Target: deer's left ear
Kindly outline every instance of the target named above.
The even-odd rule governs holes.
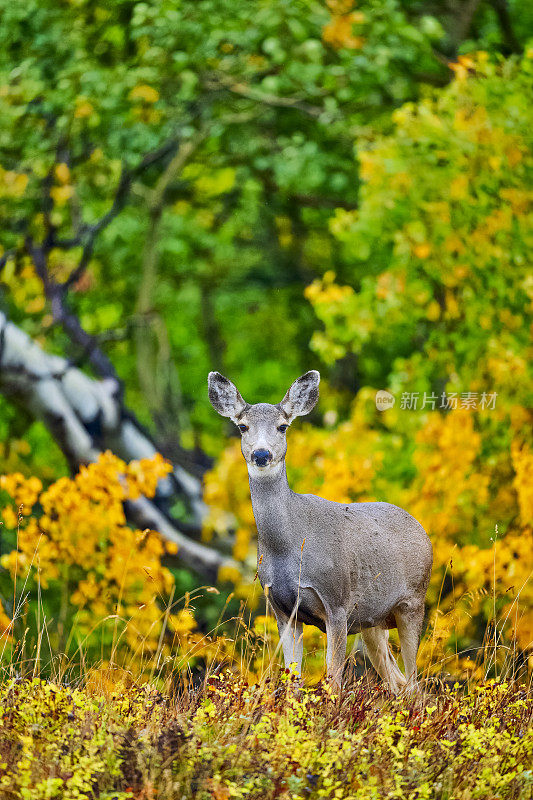
[[[320,376],[319,372],[315,370],[311,370],[300,377],[292,384],[285,396],[278,406],[291,422],[294,417],[308,414],[313,409],[317,402],[319,397],[319,388]]]
[[[233,383],[217,372],[210,372],[208,376],[208,394],[210,402],[216,411],[224,417],[229,417],[235,422],[245,409],[247,405]]]

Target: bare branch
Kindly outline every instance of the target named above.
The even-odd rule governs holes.
[[[282,108],[291,108],[301,112],[308,116],[316,119],[322,117],[327,114],[328,118],[332,116],[330,113],[326,112],[324,108],[310,104],[300,98],[280,96],[259,91],[248,85],[243,83],[236,83],[232,79],[222,75],[217,74],[209,78],[204,81],[204,86],[211,90],[224,90],[267,106]]]
[[[178,147],[178,138],[174,135],[158,148],[146,154],[135,168],[128,169],[123,165],[121,174],[113,202],[109,211],[104,214],[100,220],[87,228],[78,238],[80,244],[85,240],[81,257],[77,266],[63,284],[65,288],[69,288],[79,280],[90,262],[97,237],[113,220],[124,208],[133,181],[139,174],[171,153]]]
[[[42,281],[46,296],[50,300],[53,318],[57,323],[61,325],[72,341],[82,348],[83,354],[99,376],[115,379],[120,384],[119,379],[113,364],[100,347],[98,339],[87,332],[82,326],[77,316],[69,310],[66,304],[66,290],[64,284],[57,284],[50,277],[47,264],[47,253],[44,246],[34,244],[32,237],[27,237],[25,243],[26,249],[34,264],[36,272]]]

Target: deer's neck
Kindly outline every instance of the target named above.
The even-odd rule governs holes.
[[[262,547],[281,552],[289,550],[291,546],[291,527],[289,523],[292,492],[289,486],[284,461],[277,468],[264,472],[249,466],[249,478],[252,506],[258,532],[258,544]]]

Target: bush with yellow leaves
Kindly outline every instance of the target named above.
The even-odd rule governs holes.
[[[528,800],[533,787],[531,760],[533,752],[533,698],[523,687],[492,680],[465,694],[455,685],[423,699],[387,697],[383,692],[360,681],[336,701],[328,684],[294,693],[292,675],[283,672],[276,683],[269,679],[251,686],[240,676],[228,672],[211,675],[198,691],[180,694],[179,700],[150,686],[117,685],[104,691],[85,686],[73,687],[54,681],[11,679],[0,685],[0,794],[11,800],[49,800],[53,798],[132,800],[191,798],[222,800],[317,800],[324,798],[423,800],[452,797],[456,800]]]
[[[171,571],[161,562],[165,554],[178,552],[176,546],[167,542],[155,531],[133,529],[127,524],[123,506],[125,500],[154,495],[158,481],[171,471],[171,465],[160,456],[126,463],[107,451],[96,462],[84,467],[72,478],[61,478],[44,490],[40,479],[16,473],[2,476],[0,482],[3,499],[1,515],[5,531],[3,548],[10,544],[12,549],[1,557],[1,565],[10,578],[3,577],[5,601],[0,618],[5,650],[9,650],[11,658],[23,658],[23,642],[28,639],[27,646],[48,644],[52,658],[64,651],[71,657],[79,650],[78,658],[90,661],[122,658],[123,666],[152,666],[156,655],[159,664],[167,658],[173,663],[194,645],[196,654],[206,654],[210,645],[197,630],[193,612],[186,599],[174,598],[175,584]]]

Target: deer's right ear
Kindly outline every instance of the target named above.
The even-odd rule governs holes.
[[[312,410],[318,401],[320,376],[319,372],[315,370],[311,370],[300,377],[292,384],[279,406],[290,421],[297,416],[307,415]]]
[[[210,372],[208,376],[208,397],[214,409],[221,415],[235,420],[240,416],[247,406],[234,384],[218,372]]]

